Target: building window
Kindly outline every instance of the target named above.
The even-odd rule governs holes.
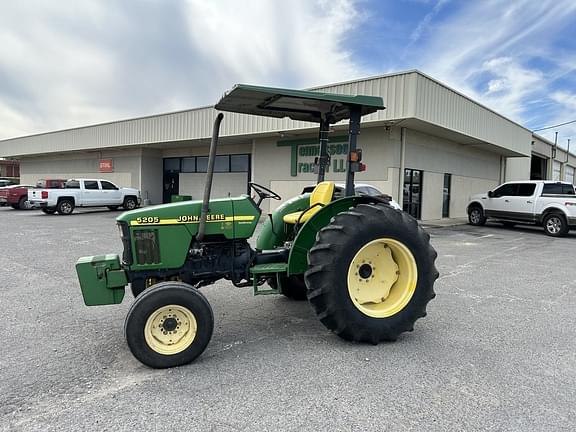
[[[180,158],[167,158],[169,159],[164,159],[164,171],[173,172],[180,172]]]
[[[553,164],[553,176],[552,180],[556,181],[560,181],[561,165],[562,164],[558,161],[554,161]]]
[[[208,156],[194,156],[196,157],[176,158],[168,158],[164,159],[164,171],[175,173],[181,172],[186,173],[206,173],[208,166]],[[214,172],[220,173],[235,172],[250,172],[250,154],[236,154],[234,155],[218,155],[215,160],[214,167]]]
[[[443,193],[443,197],[442,218],[449,218],[450,199],[451,187],[451,174],[445,172],[444,176]]]
[[[206,173],[207,172],[208,162],[208,157],[204,156],[200,157],[196,157],[196,172],[202,173]]]
[[[187,173],[192,173],[196,172],[196,158],[192,157],[190,158],[182,158],[181,163],[181,171]]]
[[[249,155],[245,154],[241,155],[230,155],[230,172],[245,172],[249,171]]]
[[[567,165],[565,167],[565,171],[564,180],[569,183],[574,184],[574,175],[575,171],[574,167]]]
[[[412,169],[405,169],[404,176],[403,199],[403,210],[405,211],[417,219],[421,219],[421,206],[423,171]]]
[[[230,160],[229,155],[218,155],[220,156],[216,156],[214,163],[214,172],[230,172]]]

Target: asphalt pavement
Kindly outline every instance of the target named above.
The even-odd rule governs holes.
[[[70,216],[48,216],[36,211],[18,211],[0,207],[0,323],[0,431],[489,431],[576,431],[576,297],[575,260],[576,232],[559,239],[549,238],[536,228],[471,227],[466,225],[428,229],[439,255],[437,262],[441,275],[436,284],[437,297],[429,304],[427,317],[417,322],[415,330],[395,342],[374,346],[347,343],[324,329],[307,302],[294,302],[279,296],[252,296],[251,288],[236,288],[224,281],[202,289],[215,311],[215,332],[205,353],[192,364],[168,370],[150,370],[133,358],[124,341],[123,323],[132,298],[129,293],[120,306],[84,307],[73,264],[79,256],[121,252],[121,243],[114,219],[119,212],[79,210]]]

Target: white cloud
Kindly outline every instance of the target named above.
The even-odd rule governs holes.
[[[512,2],[505,0],[485,0],[481,2],[468,2],[466,7],[460,9],[440,23],[428,23],[431,37],[420,45],[413,57],[424,71],[489,106],[499,112],[519,122],[524,122],[533,116],[530,104],[535,100],[545,100],[547,90],[554,80],[573,69],[574,63],[560,60],[553,70],[541,70],[530,62],[540,57],[554,62],[551,44],[562,29],[573,23],[576,15],[576,2],[569,0],[542,0],[537,2],[529,0],[520,0]]]
[[[3,2],[0,8],[0,139],[18,135],[192,107],[214,103],[223,92],[238,82],[293,87],[304,87],[353,78],[365,74],[356,67],[344,45],[348,32],[360,23],[355,0],[293,0],[286,2],[262,0],[221,0],[217,1],[187,0],[168,2],[160,0],[136,0],[87,2],[30,0],[26,2]]]
[[[425,32],[434,18],[449,1],[450,0],[438,0],[430,12],[424,16],[424,18],[420,21],[416,27],[412,32],[409,37],[411,45],[419,40],[424,32]]]
[[[483,102],[499,112],[504,113],[514,119],[521,119],[522,113],[526,108],[524,104],[527,96],[540,89],[540,87],[544,82],[543,74],[539,71],[523,67],[520,63],[509,57],[500,57],[485,62],[481,70],[487,73],[492,77],[488,83],[485,92],[477,95]]]

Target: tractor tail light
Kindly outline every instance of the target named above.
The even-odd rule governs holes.
[[[41,194],[41,198],[44,199],[48,199],[48,191],[42,191]]]

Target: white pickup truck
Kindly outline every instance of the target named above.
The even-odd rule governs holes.
[[[473,225],[484,225],[487,219],[493,219],[502,223],[506,226],[512,226],[516,224],[533,224],[543,226],[546,234],[557,237],[565,236],[571,227],[576,226],[576,197],[574,186],[569,183],[553,181],[519,181],[505,183],[487,193],[472,196],[467,208],[469,223]]]
[[[107,207],[111,210],[115,210],[122,206],[125,210],[131,210],[139,206],[141,202],[141,195],[139,190],[132,188],[127,188],[119,187],[106,180],[96,179],[71,179],[66,182],[64,189],[30,189],[28,198],[33,207],[40,208],[45,214],[53,214],[57,212],[61,215],[68,215],[72,213],[75,207]]]

